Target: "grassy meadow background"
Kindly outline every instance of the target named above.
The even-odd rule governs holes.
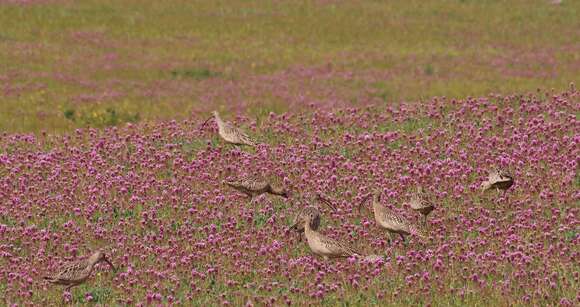
[[[580,193],[580,121],[580,91],[580,1],[564,1],[557,6],[545,1],[245,1],[0,0],[0,306],[53,306],[66,304],[111,306],[180,305],[285,305],[578,306],[580,302]],[[285,230],[302,204],[299,200],[260,196],[252,204],[220,183],[225,179],[263,173],[304,194],[323,193],[337,202],[337,212],[322,209],[322,233],[349,241],[365,253],[386,256],[370,264],[352,258],[326,261],[313,256],[307,245]],[[417,184],[434,194],[437,208],[429,217],[427,241],[390,242],[366,210],[361,216],[354,207],[369,191],[382,187],[384,205],[415,222],[419,217],[403,204]],[[116,274],[99,264],[89,281],[69,292],[43,281],[42,276],[56,272],[63,263],[80,258],[100,247],[109,247],[111,261],[120,269]],[[232,148],[219,139],[214,123],[197,130],[213,109],[263,143],[255,148]],[[480,186],[492,164],[508,169],[516,177],[514,186],[504,194],[480,194]]]
[[[580,2],[565,1],[560,5],[552,5],[547,1],[118,1],[1,0],[0,8],[0,130],[10,132],[69,131],[77,127],[100,127],[127,122],[188,118],[194,113],[218,108],[228,112],[244,112],[253,116],[305,107],[303,101],[312,100],[321,107],[378,104],[428,99],[433,96],[462,97],[566,87],[572,81],[578,81],[580,68]]]

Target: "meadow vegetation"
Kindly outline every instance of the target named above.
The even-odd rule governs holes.
[[[580,80],[580,1],[565,1],[560,6],[538,1],[136,1],[0,0],[0,305],[59,305],[64,303],[104,305],[278,305],[379,306],[421,305],[444,306],[576,306],[580,304],[580,193],[580,122],[580,93],[575,86]],[[257,174],[273,177],[296,192],[325,194],[337,202],[337,212],[322,208],[322,233],[347,241],[366,253],[384,255],[383,260],[367,261],[352,258],[323,261],[286,229],[299,209],[296,200],[262,195],[250,203],[241,194],[221,184],[222,180]],[[368,192],[380,187],[384,205],[413,221],[421,219],[405,205],[416,185],[433,193],[437,207],[428,219],[429,239],[391,242],[366,211],[359,215],[355,206]],[[117,273],[99,264],[88,282],[68,292],[41,279],[68,261],[81,258],[100,247],[108,247]],[[261,143],[255,148],[236,148],[219,140],[215,123],[198,129],[214,108]],[[492,165],[508,169],[515,177],[515,185],[505,193],[479,191]]]
[[[246,112],[253,117],[275,112],[302,110],[309,105],[326,108],[375,104],[386,105],[402,101],[424,101],[434,96],[461,98],[498,93],[509,94],[541,88],[562,90],[572,81],[578,81],[580,66],[579,50],[580,4],[576,1],[566,1],[561,5],[551,5],[545,1],[277,1],[132,1],[0,0],[0,129],[12,132],[64,132],[79,127],[102,127],[120,123],[161,119],[184,119],[217,107],[231,113]]]

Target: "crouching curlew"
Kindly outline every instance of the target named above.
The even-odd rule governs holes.
[[[280,196],[286,198],[290,197],[290,192],[285,188],[277,184],[267,180],[259,178],[253,178],[248,177],[238,180],[232,180],[230,181],[224,180],[223,183],[248,196],[252,201],[253,198],[266,193]]]
[[[497,190],[497,191],[501,190],[505,192],[507,190],[514,184],[514,178],[511,174],[504,170],[498,169],[500,168],[495,168],[489,172],[488,179],[482,183],[482,192],[493,189]]]
[[[73,287],[84,283],[89,277],[95,265],[100,262],[104,261],[115,271],[117,270],[108,259],[103,251],[99,250],[92,254],[89,258],[82,260],[68,263],[63,266],[58,273],[43,278],[47,281],[54,284],[67,286],[66,291],[70,290]]]

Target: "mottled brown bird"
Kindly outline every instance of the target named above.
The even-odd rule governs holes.
[[[217,111],[212,112],[213,115],[206,120],[202,125],[200,129],[204,127],[207,122],[214,117],[218,127],[218,133],[221,138],[226,142],[235,145],[245,145],[254,147],[257,143],[239,128],[236,127],[232,124],[223,120],[222,119]]]
[[[482,183],[482,192],[492,189],[498,190],[503,190],[504,192],[510,188],[514,183],[514,178],[511,174],[504,170],[498,169],[500,168],[495,168],[489,172],[488,179]]]
[[[372,204],[375,221],[378,226],[388,231],[390,235],[395,234],[399,234],[404,243],[406,235],[415,235],[421,238],[426,238],[427,236],[425,231],[417,225],[409,221],[404,217],[381,205],[380,202],[381,191],[377,190],[365,197],[358,206],[359,213],[360,213],[362,205],[369,199],[372,194],[373,200]]]
[[[103,261],[110,265],[113,270],[116,271],[116,269],[113,265],[107,258],[104,252],[99,250],[86,259],[65,264],[60,270],[59,272],[51,276],[44,277],[44,279],[51,283],[61,285],[65,285],[67,291],[73,287],[84,283],[89,277],[93,269],[96,264]]]
[[[423,215],[424,219],[424,224],[428,223],[427,222],[427,216],[436,208],[432,200],[430,195],[424,191],[422,187],[417,187],[416,191],[411,197],[409,204],[412,209],[418,212]]]
[[[223,183],[246,195],[251,199],[262,194],[266,193],[280,196],[285,198],[289,197],[290,193],[287,189],[276,184],[270,181],[260,178],[253,178],[247,177],[239,180],[223,181]]]
[[[318,226],[320,218],[320,212],[315,208],[309,210],[309,214],[299,214],[303,216],[304,229],[308,244],[309,247],[314,254],[323,257],[326,261],[330,258],[357,256],[364,256],[364,254],[353,248],[343,241],[330,238],[317,231]],[[296,224],[291,226],[292,227],[296,227]]]

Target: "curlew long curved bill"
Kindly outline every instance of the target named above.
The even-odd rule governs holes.
[[[361,212],[362,206],[372,195],[372,193],[370,193],[366,195],[363,199],[358,205],[358,207],[357,205],[358,210],[359,215]]]
[[[200,130],[202,130],[207,123],[207,122],[211,120],[214,116],[213,115],[211,116],[203,122],[199,129]]]
[[[117,268],[106,258],[102,259],[112,268],[114,272],[117,272]]]
[[[316,199],[327,206],[335,212],[337,211],[336,206],[327,198],[323,196],[319,193],[316,193]]]

